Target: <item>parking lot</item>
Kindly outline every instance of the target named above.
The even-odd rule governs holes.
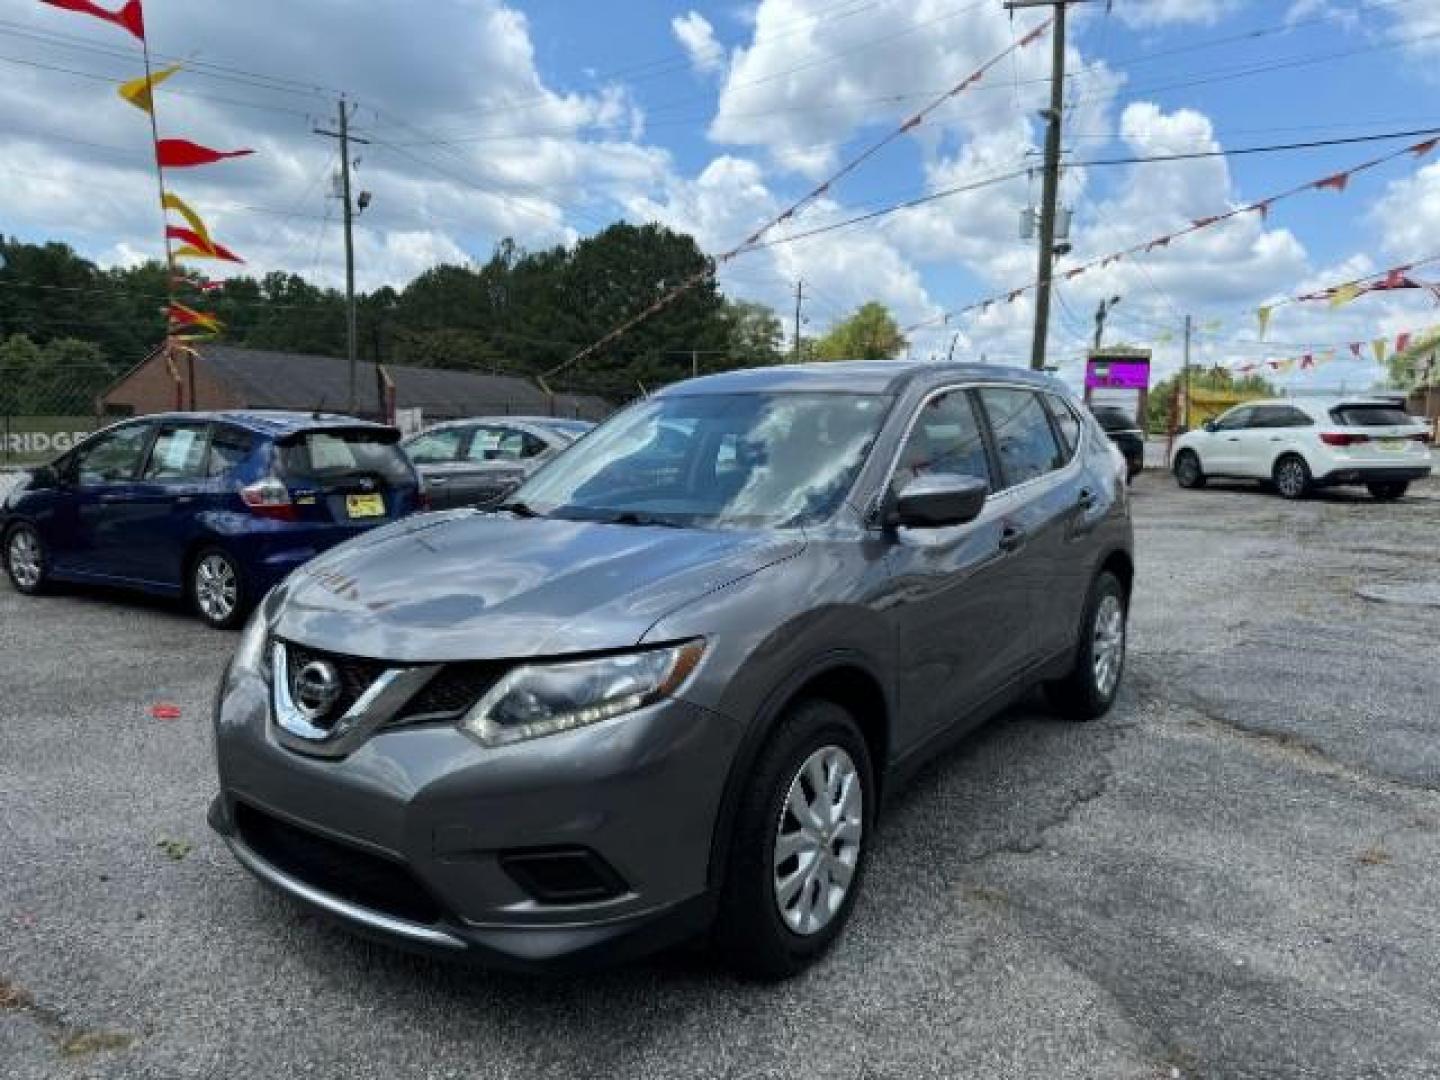
[[[0,584],[0,1069],[8,1078],[245,1076],[630,1077],[1440,1077],[1440,707],[1440,481],[1420,484],[1399,504],[1341,492],[1291,504],[1239,484],[1183,493],[1163,474],[1144,474],[1134,489],[1139,567],[1126,686],[1113,714],[1092,726],[1070,726],[1030,707],[995,721],[920,776],[883,820],[854,922],[827,962],[787,985],[744,985],[692,954],[584,978],[526,979],[439,965],[357,940],[266,891],[235,865],[203,821],[213,786],[205,728],[210,696],[235,638],[205,630],[174,606],[82,591],[30,602]],[[176,720],[151,714],[160,703],[179,706]]]

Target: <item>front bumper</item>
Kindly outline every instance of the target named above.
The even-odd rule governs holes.
[[[670,701],[592,727],[492,750],[481,746],[449,725],[424,725],[380,731],[345,759],[327,760],[300,755],[279,744],[272,729],[266,684],[253,674],[228,679],[217,706],[215,733],[221,788],[208,817],[242,865],[268,885],[372,937],[415,950],[473,958],[491,967],[546,968],[607,963],[667,946],[704,928],[713,911],[707,880],[714,828],[726,776],[741,735],[739,724],[684,701]],[[518,852],[588,852],[613,873],[616,887],[598,899],[573,902],[542,898],[513,868]],[[258,821],[321,851],[323,862],[291,857],[255,828]],[[386,878],[381,892],[350,887],[364,872]]]

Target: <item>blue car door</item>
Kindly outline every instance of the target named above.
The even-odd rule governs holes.
[[[125,524],[131,492],[153,432],[153,424],[144,420],[114,427],[81,445],[65,463],[52,517],[44,531],[58,572],[67,575],[101,578],[126,578]]]
[[[202,421],[168,421],[159,423],[141,474],[126,495],[126,512],[116,534],[124,549],[122,559],[126,576],[152,584],[169,587],[181,585],[185,555],[198,531],[197,515],[204,508],[209,487],[205,473],[211,425]]]

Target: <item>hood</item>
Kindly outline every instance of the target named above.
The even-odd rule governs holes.
[[[804,541],[795,534],[615,525],[461,511],[420,517],[364,535],[306,564],[280,587],[275,633],[320,650],[400,661],[518,658],[627,647],[638,643],[649,626],[678,607],[800,551]]]

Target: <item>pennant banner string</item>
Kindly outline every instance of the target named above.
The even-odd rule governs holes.
[[[1193,220],[1189,226],[1092,260],[1066,273],[1082,272],[1127,257],[1151,252],[1169,246],[1173,241],[1247,213],[1258,213],[1265,217],[1275,203],[1320,188],[1344,190],[1349,178],[1356,174],[1408,155],[1418,158],[1430,154],[1440,143],[1440,138],[1432,138],[1424,142],[1409,145],[1352,167],[1348,170],[1297,186],[1260,200],[1211,216]],[[1053,284],[1058,274],[1052,273],[1049,282],[1033,281],[1017,289],[996,295],[1002,297],[1021,295],[1036,289],[1042,284]],[[903,328],[904,334],[938,323],[942,316],[934,316]],[[946,313],[953,316],[970,312],[984,304],[983,300]]]

